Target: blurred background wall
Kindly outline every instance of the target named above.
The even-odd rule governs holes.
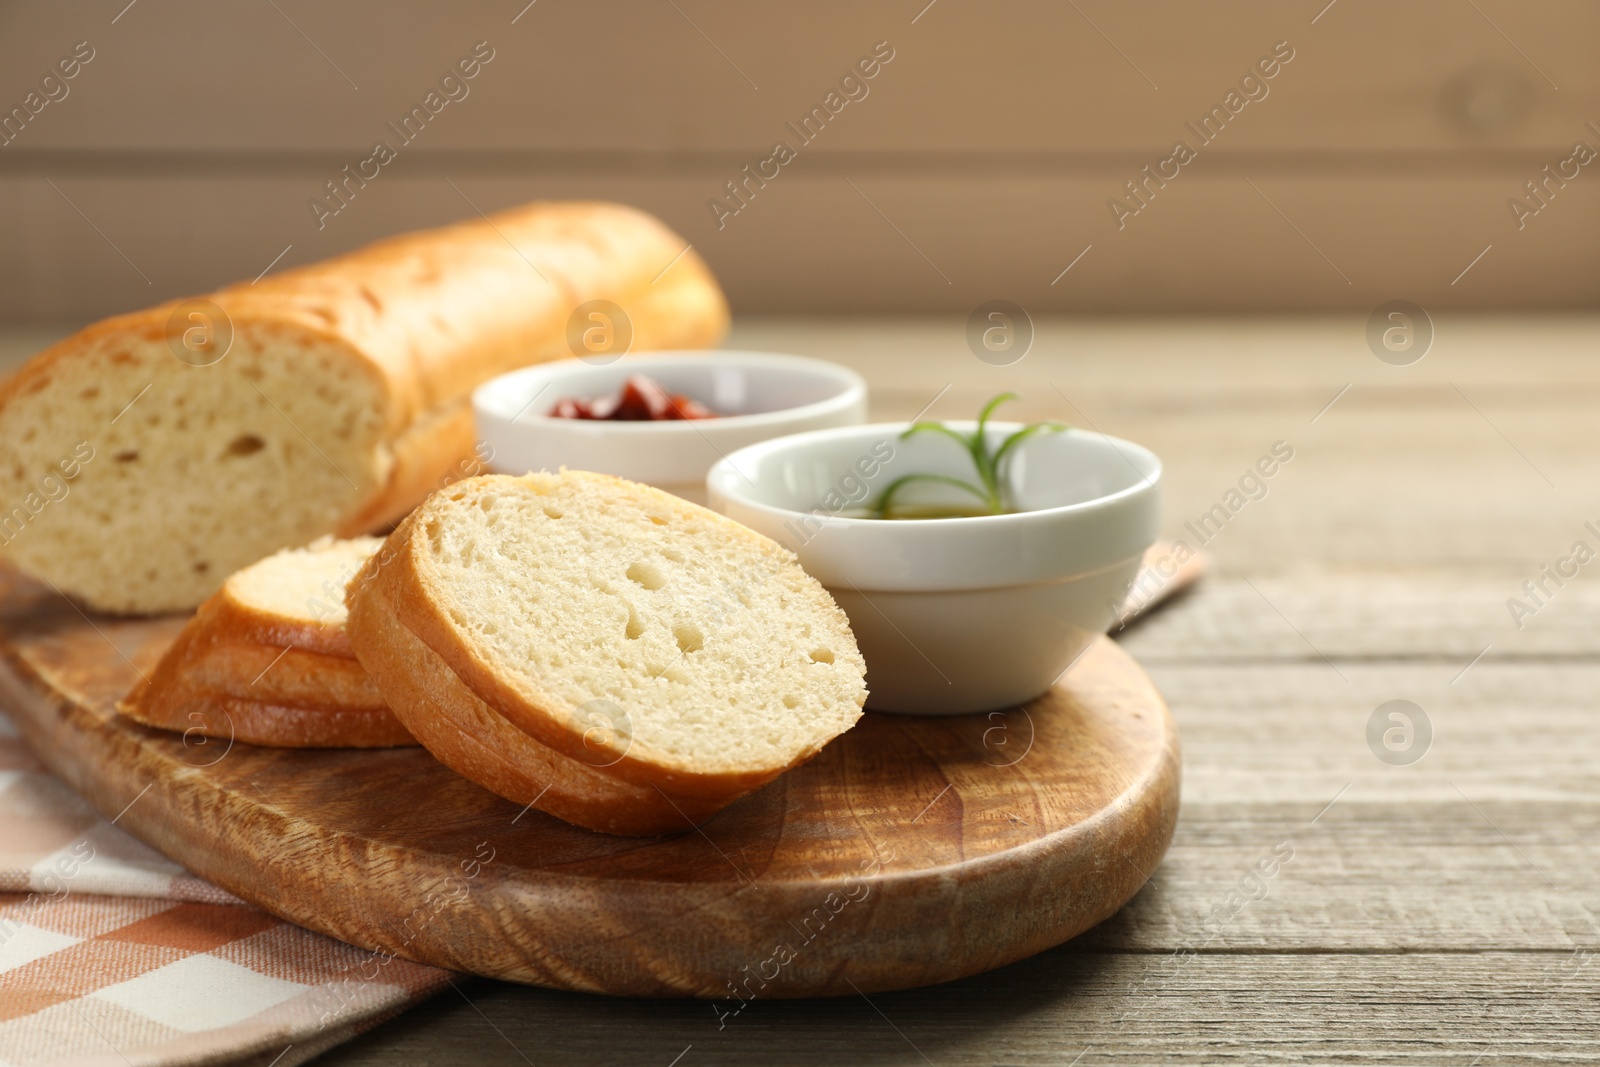
[[[1575,162],[1576,145],[1600,149],[1600,5],[1569,0],[1523,5],[1506,0],[1223,0],[1213,3],[1071,0],[737,3],[732,0],[498,0],[492,3],[110,0],[68,4],[13,0],[0,7],[0,107],[10,116],[0,154],[0,320],[57,321],[95,317],[324,257],[398,231],[439,224],[536,198],[600,197],[635,203],[668,221],[711,262],[739,312],[967,311],[986,298],[1014,299],[1035,311],[1362,311],[1399,297],[1437,309],[1592,308],[1597,301],[1600,165]],[[477,48],[486,59],[469,80],[440,81]],[[63,78],[80,41],[93,57]],[[380,139],[395,158],[368,164]],[[856,63],[887,56],[866,79]]]

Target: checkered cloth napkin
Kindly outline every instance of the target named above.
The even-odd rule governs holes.
[[[106,1067],[224,1063],[262,1067],[299,1064],[444,988],[448,972],[358,949],[278,920],[188,873],[118,829],[42,769],[0,715],[0,1067],[63,1065]]]

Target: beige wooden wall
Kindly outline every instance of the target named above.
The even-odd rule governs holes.
[[[67,4],[28,0],[0,4],[0,108],[9,111],[81,40],[95,56],[0,152],[0,319],[88,318],[255,275],[269,265],[308,262],[386,234],[543,197],[615,197],[662,215],[713,263],[738,311],[968,310],[985,298],[1009,298],[1035,311],[1367,310],[1396,297],[1440,309],[1594,307],[1600,288],[1600,162],[1583,168],[1519,229],[1506,202],[1581,141],[1600,150],[1600,5],[1576,0],[1520,4],[1507,0],[1239,0],[1137,3],[956,0],[782,4],[703,0],[497,0],[491,3],[109,0]],[[1208,146],[1186,131],[1282,40],[1295,56]],[[808,146],[787,130],[882,40],[895,56]],[[409,145],[387,131],[480,41],[495,56]],[[400,149],[321,229],[306,203],[382,136]],[[1183,138],[1198,156],[1119,229],[1106,202]],[[781,138],[800,151],[719,230],[706,203]]]

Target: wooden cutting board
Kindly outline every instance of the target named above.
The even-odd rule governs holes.
[[[625,995],[717,997],[719,1013],[756,998],[853,994],[940,982],[994,968],[1058,944],[1112,915],[1144,884],[1170,842],[1178,811],[1179,761],[1175,729],[1163,701],[1138,665],[1110,640],[1100,639],[1051,693],[1016,711],[947,719],[870,714],[817,758],[676,838],[626,839],[593,833],[510,803],[463,779],[418,749],[290,751],[166,733],[119,719],[112,705],[157,658],[182,625],[182,618],[119,620],[86,616],[55,592],[0,570],[0,700],[43,763],[119,825],[191,870],[273,914],[355,945],[461,971],[563,989]]]

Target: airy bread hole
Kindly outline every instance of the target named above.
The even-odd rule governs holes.
[[[631,640],[639,639],[645,631],[644,623],[630,605],[627,623],[625,629],[625,636]]]
[[[139,457],[139,452],[135,449],[129,449],[116,453],[113,457],[116,462],[123,463],[136,461]]]
[[[789,709],[795,709],[798,705],[798,699],[792,694],[785,694],[782,698],[783,705]]]
[[[656,525],[667,525],[669,521],[667,518],[657,515],[652,514],[650,517],[651,522]]]
[[[810,652],[810,658],[813,663],[820,663],[831,664],[835,662],[835,658],[834,654],[831,650],[824,648],[820,648]]]
[[[542,510],[547,517],[554,520],[562,518],[564,513],[558,508],[550,505],[545,505]]]
[[[630,564],[625,573],[628,578],[648,590],[656,590],[662,588],[666,583],[666,579],[659,569],[646,562],[641,561]]]
[[[704,636],[700,629],[692,624],[679,622],[672,627],[673,635],[681,651],[686,654],[692,652],[701,650],[704,646]]]
[[[260,437],[254,434],[243,434],[236,438],[227,445],[226,452],[232,456],[248,456],[265,448],[265,441]]]

